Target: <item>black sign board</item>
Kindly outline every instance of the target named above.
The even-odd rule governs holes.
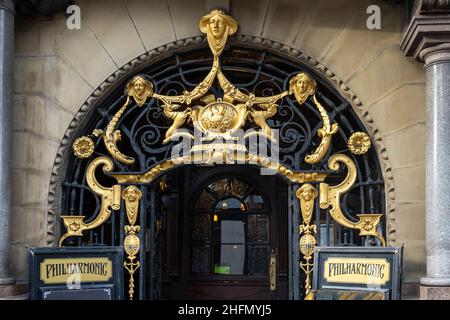
[[[324,290],[353,291],[361,291],[387,293],[388,299],[400,299],[400,285],[402,269],[402,256],[403,248],[399,247],[315,247],[314,256],[313,290],[319,292]]]
[[[30,293],[30,299],[35,300],[108,300],[123,299],[123,247],[49,247],[47,248],[30,248],[28,256]]]

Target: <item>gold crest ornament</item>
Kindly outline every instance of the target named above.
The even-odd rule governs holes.
[[[347,144],[349,149],[353,154],[360,155],[367,153],[367,152],[371,146],[371,143],[370,138],[366,133],[362,132],[354,132],[350,137]]]
[[[88,158],[93,154],[94,150],[94,143],[91,138],[86,136],[82,136],[82,137],[77,138],[73,144],[73,150],[74,154],[77,158],[82,159]]]
[[[236,20],[230,16],[225,14],[223,10],[213,10],[207,15],[203,16],[199,23],[199,27],[202,33],[205,33],[207,36],[207,40],[210,48],[215,58],[219,56],[222,52],[226,44],[229,35],[233,35],[237,30],[238,25]]]

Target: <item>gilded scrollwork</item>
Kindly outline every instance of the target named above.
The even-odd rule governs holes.
[[[343,163],[347,168],[348,172],[346,178],[339,184],[335,186],[330,186],[326,183],[320,183],[320,207],[323,209],[329,209],[330,214],[336,222],[345,227],[359,230],[359,236],[373,236],[379,239],[382,245],[385,246],[386,244],[384,237],[377,231],[381,218],[384,214],[358,214],[359,221],[353,222],[346,218],[340,206],[340,201],[341,195],[349,191],[354,184],[357,176],[356,167],[354,163],[348,156],[341,154],[336,154],[331,157],[328,162],[328,167],[332,170],[338,171],[340,167],[339,163]]]
[[[82,236],[83,231],[96,228],[106,222],[109,218],[111,214],[111,210],[120,210],[120,203],[121,185],[114,185],[111,187],[102,186],[96,179],[95,172],[98,167],[103,166],[103,172],[107,173],[112,171],[114,167],[112,160],[105,157],[98,157],[90,163],[86,172],[86,179],[89,186],[93,191],[93,192],[101,197],[101,205],[100,210],[95,219],[88,223],[84,222],[85,216],[61,216],[64,224],[67,230],[65,234],[60,238],[59,245],[61,246],[63,242],[67,237],[74,236]]]

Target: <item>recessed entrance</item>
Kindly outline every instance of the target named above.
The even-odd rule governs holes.
[[[166,299],[287,299],[287,264],[288,219],[287,184],[278,176],[262,176],[259,169],[247,166],[236,166],[198,167],[190,166],[178,170],[171,179],[181,179],[180,184],[168,187],[164,192],[166,197],[178,192],[178,210],[169,207],[165,214],[165,228],[172,230],[177,229],[181,232],[166,233],[163,258],[161,298]],[[173,246],[175,233],[179,238]]]

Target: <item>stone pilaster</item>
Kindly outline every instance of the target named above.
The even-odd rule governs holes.
[[[12,109],[13,81],[13,64],[14,42],[14,2],[10,0],[0,0],[0,98],[0,285],[13,283],[14,279],[8,276],[8,255],[10,242],[9,238],[10,204],[11,187],[10,178],[11,140]]]
[[[422,299],[444,299],[450,295],[450,198],[446,195],[450,193],[450,143],[449,135],[450,121],[450,0],[423,0],[416,2],[414,13],[401,44],[401,48],[406,54],[425,64],[427,88],[426,102],[427,122],[426,145],[426,226],[427,276],[421,279],[421,286],[420,291]]]

